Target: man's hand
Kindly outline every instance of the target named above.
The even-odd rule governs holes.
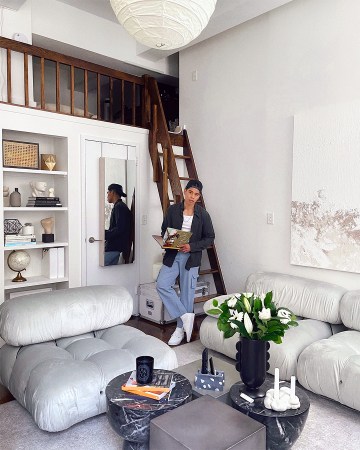
[[[179,249],[180,252],[186,253],[190,252],[191,249],[189,244],[186,244],[182,245]]]

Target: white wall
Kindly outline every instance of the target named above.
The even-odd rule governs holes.
[[[241,290],[248,274],[254,271],[275,271],[327,281],[352,289],[360,289],[360,274],[317,269],[290,265],[290,221],[293,127],[293,116],[296,112],[324,105],[332,105],[360,99],[360,35],[358,28],[360,13],[360,2],[356,0],[295,0],[286,5],[186,50],[180,52],[180,123],[186,123],[200,178],[204,181],[204,196],[215,225],[217,248],[228,292]],[[266,212],[275,212],[275,225],[266,225]],[[193,70],[198,70],[198,81],[192,81]]]

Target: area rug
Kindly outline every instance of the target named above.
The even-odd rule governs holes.
[[[122,439],[111,429],[105,414],[89,419],[73,426],[67,430],[56,433],[50,433],[40,430],[33,421],[29,413],[15,401],[0,405],[0,450],[38,450],[44,448],[48,450],[62,449],[91,450],[117,450],[122,448]],[[296,450],[358,450],[360,446],[360,413],[356,411],[343,406],[336,402],[313,394],[309,392],[311,406],[307,422],[301,436],[292,448]],[[187,364],[200,358],[203,348],[200,341],[196,341],[174,348],[178,358],[179,365]],[[228,361],[232,361],[218,354],[209,352]],[[211,447],[209,442],[209,450],[218,450]]]

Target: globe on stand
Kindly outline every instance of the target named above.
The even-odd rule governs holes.
[[[13,250],[9,255],[7,261],[9,268],[15,272],[17,272],[17,276],[11,281],[16,282],[21,282],[28,281],[21,275],[21,271],[26,270],[30,262],[30,255],[26,251],[22,250]]]

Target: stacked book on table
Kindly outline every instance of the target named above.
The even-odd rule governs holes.
[[[4,243],[5,247],[13,247],[27,245],[35,245],[36,243],[36,238],[35,234],[28,235],[12,234],[8,234],[4,235]]]
[[[62,207],[59,197],[30,197],[29,196],[28,201],[26,206],[29,207]]]
[[[129,379],[126,383],[122,385],[122,390],[139,396],[160,400],[164,398],[169,398],[171,392],[175,385],[172,373],[162,372],[157,371],[153,376],[152,382],[147,385],[141,385],[136,382],[136,371],[133,371],[130,375]]]

